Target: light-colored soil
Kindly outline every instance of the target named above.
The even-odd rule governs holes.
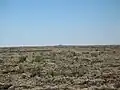
[[[28,47],[0,48],[0,90],[120,90],[120,46],[58,46],[54,47]]]

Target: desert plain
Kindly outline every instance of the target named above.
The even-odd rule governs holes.
[[[120,45],[105,45],[85,46],[69,46],[59,45],[57,46],[50,46],[30,47],[1,47],[0,50],[0,90],[120,90]]]

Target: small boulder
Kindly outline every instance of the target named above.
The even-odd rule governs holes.
[[[9,90],[15,90],[15,86],[12,86],[7,89]]]

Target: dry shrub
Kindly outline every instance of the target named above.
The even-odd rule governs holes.
[[[87,51],[86,52],[82,52],[82,54],[89,54],[91,52]]]
[[[34,60],[34,62],[43,62],[44,60],[45,59],[41,56],[36,56]]]
[[[98,55],[98,53],[96,52],[91,52],[91,56],[93,57],[97,57]]]
[[[23,63],[25,60],[26,62],[27,56],[20,56],[19,59],[19,63]]]

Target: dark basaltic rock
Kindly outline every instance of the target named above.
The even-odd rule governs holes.
[[[0,90],[8,90],[12,85],[13,84],[8,84],[0,83]]]

